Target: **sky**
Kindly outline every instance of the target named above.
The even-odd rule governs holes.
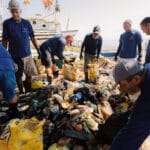
[[[101,29],[101,34],[104,40],[105,41],[109,42],[110,41],[118,41],[120,35],[123,31],[122,24],[125,19],[131,19],[133,22],[133,28],[137,29],[137,30],[141,31],[139,24],[142,19],[147,16],[150,16],[150,0],[58,0],[59,3],[61,8],[61,12],[59,16],[59,19],[62,25],[62,30],[65,30],[68,18],[69,18],[70,22],[69,23],[69,29],[75,29],[79,30],[78,34],[77,34],[76,38],[80,40],[83,39],[86,34],[91,32],[94,26],[96,25],[100,25]],[[29,18],[35,16],[35,14],[39,13],[43,14],[44,12],[44,7],[42,3],[42,0],[31,0],[31,4],[27,6],[23,5],[23,0],[18,0],[22,5],[22,16],[26,18]],[[9,0],[3,0],[4,4],[3,14],[6,19],[9,15],[9,13],[7,9],[6,10],[8,3]],[[143,33],[143,37],[146,38],[146,37]]]

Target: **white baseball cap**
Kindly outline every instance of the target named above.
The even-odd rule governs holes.
[[[11,10],[15,9],[20,10],[20,5],[18,1],[14,0],[10,0],[8,5],[8,9]]]

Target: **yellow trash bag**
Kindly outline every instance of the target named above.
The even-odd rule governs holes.
[[[6,141],[2,140],[0,140],[0,150],[8,150],[8,146]]]
[[[63,70],[64,78],[71,81],[76,81],[77,79],[76,68],[73,66],[68,64],[64,64],[63,66]]]
[[[70,149],[66,146],[59,146],[58,144],[54,144],[52,145],[47,149],[50,150],[68,150]]]
[[[10,136],[0,141],[0,150],[43,150],[43,132],[42,127],[45,122],[45,120],[41,121],[36,120],[38,119],[32,118],[31,119],[21,120],[16,119],[10,122],[9,126]],[[7,142],[7,146],[6,144]]]
[[[44,74],[46,69],[45,70],[45,66],[42,65],[41,59],[38,59],[37,57],[35,58],[34,58],[37,69],[39,74]]]
[[[34,90],[38,89],[43,87],[43,82],[41,81],[35,81],[31,84],[31,88]]]
[[[90,82],[96,82],[97,76],[98,78],[98,63],[95,61],[94,61],[89,64],[88,65],[88,78]]]

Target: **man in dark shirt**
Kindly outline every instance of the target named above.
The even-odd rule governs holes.
[[[98,61],[101,50],[102,44],[102,37],[100,35],[100,28],[99,26],[95,26],[93,30],[93,33],[86,35],[86,36],[83,42],[81,49],[80,55],[80,59],[82,59],[83,57],[83,53],[84,51],[84,67],[85,77],[85,81],[88,82],[88,69],[87,65],[92,61],[96,59],[97,59]]]
[[[70,60],[69,58],[64,56],[63,52],[64,52],[65,45],[71,45],[71,44],[73,41],[73,36],[69,35],[65,37],[65,38],[61,36],[58,36],[50,38],[46,41],[42,43],[42,45],[40,47],[41,57],[42,63],[46,68],[47,77],[49,82],[50,83],[51,83],[53,76],[54,72],[56,71],[55,68],[56,68],[54,56],[57,56],[60,60],[64,60],[65,62],[69,62]]]
[[[8,7],[10,11],[12,16],[11,18],[4,21],[3,26],[2,42],[4,47],[9,51],[15,63],[17,64],[18,70],[16,73],[16,77],[19,90],[20,93],[23,93],[23,86],[22,77],[24,72],[26,76],[26,81],[24,82],[25,92],[30,92],[31,90],[31,76],[37,74],[37,71],[34,62],[32,58],[30,46],[30,38],[35,48],[38,50],[38,46],[36,41],[32,27],[29,21],[25,20],[26,19],[21,18],[21,9],[19,4],[18,1],[14,0],[10,0]]]
[[[150,35],[150,17],[147,17],[143,19],[140,24],[141,26],[141,28],[145,34],[146,33],[148,35]],[[148,63],[150,63],[150,40],[148,43],[145,59],[145,64]]]
[[[125,22],[124,20],[123,26],[125,31],[120,37],[120,41],[119,45],[118,50],[115,56],[115,60],[117,60],[118,55],[120,58],[121,59],[135,59],[137,56],[137,47],[138,49],[138,53],[139,53],[138,57],[138,61],[141,61],[142,55],[141,50],[142,52],[142,38],[141,34],[137,31],[132,29],[132,21],[130,20],[126,20]]]
[[[150,134],[150,91],[149,93],[150,85],[150,65],[149,63],[144,66],[139,63],[135,60],[120,60],[118,64],[115,67],[113,71],[113,76],[115,80],[117,86],[118,83],[120,87],[120,91],[125,94],[128,94],[133,95],[138,92],[140,92],[141,93],[137,99],[131,111],[131,114],[127,123],[114,139],[114,140],[111,146],[110,150],[139,150],[141,145],[144,141]]]

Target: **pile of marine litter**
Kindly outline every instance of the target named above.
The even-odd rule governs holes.
[[[52,85],[45,85],[39,88],[35,88],[33,92],[21,95],[20,94],[19,100],[16,106],[17,111],[13,112],[11,111],[10,106],[4,99],[0,100],[0,147],[4,147],[5,150],[9,150],[13,149],[18,150],[25,148],[29,150],[31,149],[46,150],[95,150],[99,150],[107,145],[110,145],[114,137],[127,121],[130,113],[130,108],[133,104],[129,97],[125,95],[121,95],[118,89],[112,90],[114,82],[109,76],[109,71],[107,71],[112,69],[112,63],[108,61],[107,64],[101,63],[103,70],[100,66],[100,72],[104,72],[99,75],[97,84],[87,84],[83,82],[81,77],[83,72],[80,73],[80,79],[73,82],[65,79],[61,76],[55,80]],[[17,117],[19,119],[14,119]]]

